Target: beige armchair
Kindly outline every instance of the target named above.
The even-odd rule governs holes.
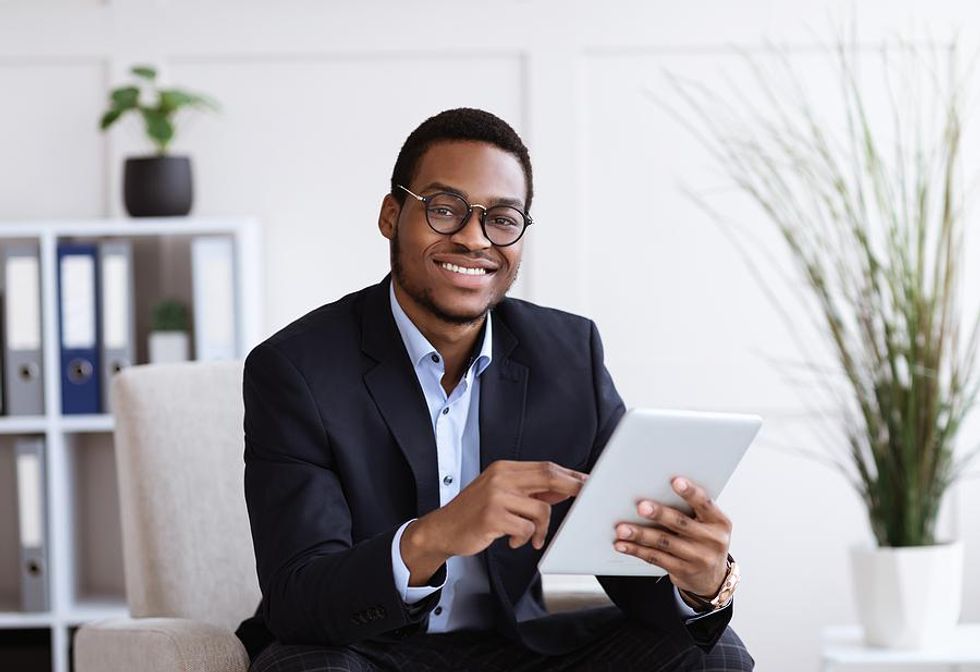
[[[84,625],[75,636],[74,661],[77,672],[246,672],[249,664],[246,651],[233,632],[241,620],[253,613],[260,597],[243,489],[243,408],[241,392],[242,368],[241,362],[132,367],[116,376],[112,388],[126,586],[130,618],[102,620]],[[601,592],[571,584],[572,590],[549,591],[546,583],[546,598],[552,612],[609,602]]]
[[[249,658],[233,631],[242,619],[252,614],[260,598],[243,489],[243,407],[241,394],[242,366],[241,362],[132,367],[116,376],[111,390],[116,421],[115,438],[127,597],[131,618],[105,620],[85,625],[76,634],[74,655],[77,672],[168,671],[194,672],[247,671]]]

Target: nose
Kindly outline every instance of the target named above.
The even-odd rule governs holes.
[[[485,236],[482,225],[482,221],[486,213],[486,207],[478,204],[474,204],[462,228],[458,231],[450,236],[450,240],[464,246],[470,250],[486,249],[492,246],[491,241]]]

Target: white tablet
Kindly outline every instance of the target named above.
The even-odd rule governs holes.
[[[671,479],[684,476],[705,488],[712,498],[717,500],[748,447],[760,429],[762,421],[759,416],[681,411],[634,409],[625,414],[537,566],[542,573],[636,576],[659,576],[667,573],[663,569],[632,556],[614,551],[615,525],[620,522],[651,523],[636,512],[636,503],[645,498],[691,513],[690,506],[671,488]]]

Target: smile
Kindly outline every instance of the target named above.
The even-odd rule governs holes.
[[[445,269],[452,272],[464,275],[487,275],[487,269],[476,267],[464,267],[449,263],[441,263],[440,266]]]

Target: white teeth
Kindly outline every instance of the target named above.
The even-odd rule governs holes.
[[[450,263],[442,263],[441,266],[447,270],[457,273],[469,275],[486,275],[487,271],[483,268],[471,268],[458,266]]]

